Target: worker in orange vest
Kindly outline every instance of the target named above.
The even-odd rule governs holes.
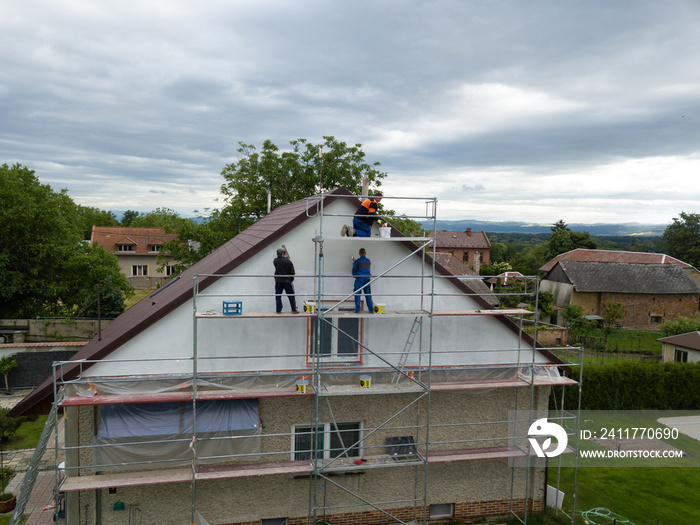
[[[380,219],[377,213],[378,205],[383,195],[381,192],[376,192],[374,196],[365,199],[357,210],[353,219],[353,226],[351,227],[344,225],[341,231],[341,236],[358,237],[371,237],[371,230],[373,223]]]

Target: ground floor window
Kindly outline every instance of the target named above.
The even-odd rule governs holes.
[[[325,458],[346,457],[360,457],[361,422],[344,422],[342,423],[326,423],[315,427],[311,425],[295,425],[293,429],[293,460],[310,460],[314,454],[317,459]]]
[[[168,265],[170,266],[166,266],[165,269],[166,276],[172,276],[176,274],[175,268],[176,267]]]
[[[148,276],[148,265],[132,265],[132,271],[131,275],[134,276]]]
[[[688,360],[688,353],[687,351],[675,350],[675,355],[674,360],[677,362],[687,362]]]

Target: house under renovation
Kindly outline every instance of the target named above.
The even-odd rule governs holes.
[[[525,333],[519,320],[530,311],[496,309],[468,286],[470,276],[458,279],[434,261],[431,237],[408,239],[395,230],[377,232],[371,237],[340,236],[342,225],[350,223],[360,200],[341,189],[279,207],[117,318],[70,361],[56,365],[55,373],[12,410],[14,415],[62,410],[65,436],[65,463],[57,476],[68,523],[124,524],[126,513],[144,523],[172,524],[207,523],[211,524],[404,523],[439,519],[527,513],[545,506],[546,468],[532,460],[527,437],[529,425],[547,412],[551,394],[577,382],[564,376],[560,360]],[[295,266],[295,295],[300,314],[291,313],[285,295],[282,314],[276,314],[272,261],[282,245]],[[361,247],[371,261],[371,289],[376,313],[355,311],[351,266]],[[434,222],[436,201],[425,198],[425,218]]]

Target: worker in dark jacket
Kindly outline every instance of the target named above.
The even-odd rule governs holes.
[[[287,255],[285,257],[285,250],[280,248],[276,250],[277,256],[273,262],[275,269],[274,277],[275,285],[276,313],[278,314],[282,313],[282,301],[281,296],[283,291],[287,293],[292,313],[298,314],[294,293],[295,293],[293,284],[295,272],[294,265]]]
[[[377,213],[378,205],[381,200],[382,193],[377,191],[374,196],[364,200],[357,210],[353,219],[353,226],[351,227],[344,225],[341,231],[341,236],[360,237],[371,237],[371,229],[374,222],[380,220]]]
[[[360,248],[359,253],[359,257],[354,261],[352,269],[352,275],[355,276],[354,288],[355,294],[355,313],[361,312],[361,297],[363,290],[364,292],[369,313],[374,313],[373,307],[373,303],[371,295],[371,288],[369,284],[371,277],[371,262],[366,256],[366,249]]]

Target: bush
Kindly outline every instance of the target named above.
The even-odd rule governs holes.
[[[23,418],[13,418],[7,416],[9,409],[5,408],[0,408],[0,440],[2,443],[6,443],[9,437],[16,433],[19,427],[24,420]]]
[[[685,317],[681,317],[678,321],[665,323],[660,328],[661,332],[667,337],[669,336],[687,333],[689,332],[700,331],[700,318],[697,313],[694,316],[689,318]]]
[[[581,400],[581,409],[586,410],[696,410],[700,403],[700,363],[646,363],[630,362],[584,367],[583,373],[583,384]],[[567,388],[565,395],[565,407],[576,407],[578,398],[578,389]]]

